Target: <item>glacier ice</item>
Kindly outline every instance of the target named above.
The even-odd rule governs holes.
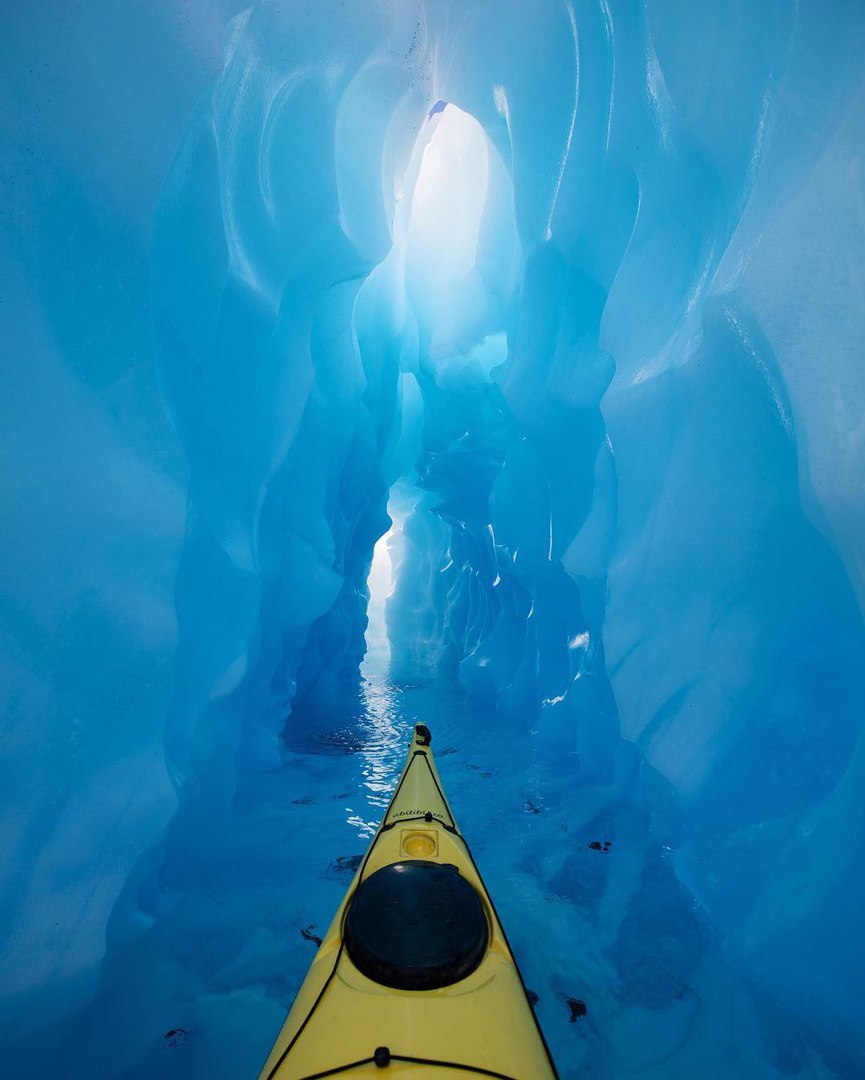
[[[865,629],[863,148],[865,16],[857,0],[697,4],[676,0],[414,0],[151,3],[145,7],[86,2],[8,7],[2,18],[2,483],[3,860],[0,1025],[9,1076],[139,1077],[254,1075],[310,962],[315,925],[328,919],[387,800],[407,724],[424,718],[442,747],[449,792],[510,930],[563,1076],[844,1077],[863,1074],[862,940]]]

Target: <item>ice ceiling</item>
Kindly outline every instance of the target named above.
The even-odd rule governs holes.
[[[399,679],[445,677],[469,691],[474,734],[495,714],[496,731],[525,747],[565,819],[600,820],[615,791],[617,828],[653,854],[621,863],[616,882],[580,878],[543,834],[532,875],[549,894],[584,897],[607,913],[615,1038],[564,1076],[861,1076],[865,792],[865,424],[865,200],[863,186],[865,13],[857,0],[695,3],[691,0],[378,0],[119,4],[90,0],[80,5],[6,5],[0,36],[3,133],[0,149],[2,623],[2,1027],[13,1075],[51,1076],[61,1053],[70,1077],[173,1076],[162,1043],[183,1000],[217,1032],[177,1075],[235,1076],[255,1067],[293,989],[262,892],[301,883],[316,854],[293,852],[272,792],[292,760],[323,790],[344,766],[308,753],[353,685],[366,647]],[[750,987],[748,1011],[704,979],[701,1004],[724,1030],[753,1031],[753,1056],[677,1057],[695,1015],[634,959],[653,940],[667,970],[688,983],[706,953]],[[762,999],[796,1022],[769,1037],[759,1018]],[[227,881],[257,883],[225,912]],[[668,911],[686,909],[687,932],[668,934]],[[591,964],[591,948],[578,947],[570,965]]]

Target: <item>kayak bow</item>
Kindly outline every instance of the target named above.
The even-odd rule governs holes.
[[[520,1080],[555,1080],[557,1075],[503,929],[466,842],[457,829],[433,760],[428,727],[418,725],[393,799],[312,964],[260,1076],[260,1080],[311,1080],[338,1075],[465,1079],[471,1075]]]

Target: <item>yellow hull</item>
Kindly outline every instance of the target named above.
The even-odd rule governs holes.
[[[507,939],[468,847],[456,827],[433,760],[428,729],[418,725],[395,795],[372,843],[326,935],[260,1075],[260,1080],[309,1080],[326,1076],[466,1079],[473,1075],[522,1080],[555,1080],[557,1074],[530,1005]],[[459,873],[453,894],[469,901],[465,937],[475,952],[457,959],[462,968],[431,974],[422,964],[383,969],[376,948],[392,924],[398,937],[392,901],[384,904],[373,931],[372,961],[367,961],[366,944],[355,930],[362,909],[376,913],[378,883],[404,874],[444,881],[445,892],[450,888],[445,870]],[[409,916],[409,929],[416,921],[419,938],[437,917],[449,929],[455,921],[441,908]],[[436,982],[432,989],[406,989],[406,983]]]

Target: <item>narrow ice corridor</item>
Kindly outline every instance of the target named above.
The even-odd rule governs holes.
[[[501,915],[562,1079],[845,1080],[865,1074],[865,943],[858,924],[865,899],[865,536],[863,148],[865,13],[857,0],[705,4],[607,0],[256,0],[122,5],[86,0],[79,4],[11,6],[0,17],[0,343],[0,512],[0,753],[2,801],[0,1016],[4,1076],[80,1080],[232,1080],[257,1074],[389,802],[414,724],[428,725],[449,799]]]

